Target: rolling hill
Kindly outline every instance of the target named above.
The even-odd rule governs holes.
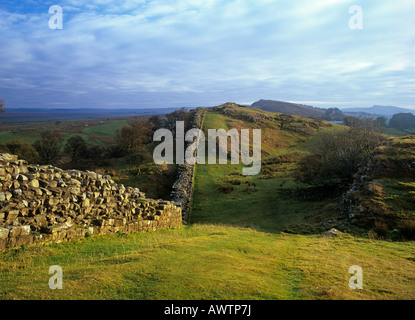
[[[293,115],[299,115],[307,117],[325,120],[342,120],[344,116],[340,110],[336,108],[326,109],[322,108],[318,108],[311,106],[306,105],[287,102],[271,100],[262,100],[262,99],[250,105],[253,108],[257,108],[266,111],[271,112],[275,112]]]
[[[348,108],[340,109],[345,113],[352,114],[354,115],[359,114],[371,116],[381,116],[390,117],[394,115],[394,114],[403,113],[409,113],[407,112],[415,113],[415,110],[391,106],[385,106],[375,105],[369,108]]]

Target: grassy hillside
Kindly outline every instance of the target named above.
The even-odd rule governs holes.
[[[321,134],[346,129],[322,121],[294,116],[284,123],[284,115],[230,105],[225,107],[211,109],[206,113],[203,129],[214,128],[262,128],[262,172],[256,176],[242,176],[242,165],[197,165],[190,223],[180,229],[141,234],[95,236],[71,242],[41,247],[31,247],[0,254],[0,299],[219,299],[288,299],[292,300],[395,299],[415,300],[415,241],[384,241],[367,235],[338,219],[341,194],[332,194],[322,197],[296,192],[302,186],[291,177],[297,161],[315,147]],[[387,204],[392,206],[397,198],[410,214],[414,210],[406,206],[412,202],[413,184],[408,179],[400,189],[389,179],[384,189],[388,191]],[[49,277],[48,270],[53,264],[63,267],[63,290],[50,290],[48,286]],[[363,290],[351,290],[348,285],[351,276],[348,271],[354,264],[363,268]],[[344,232],[340,236],[333,238],[323,237],[323,232],[335,227]],[[98,128],[87,130],[97,133]],[[146,179],[144,174],[136,179]],[[393,158],[394,154],[384,154]]]
[[[376,154],[363,165],[355,175],[355,180],[352,187],[343,201],[347,214],[354,217],[356,224],[372,227],[375,235],[386,239],[398,239],[402,238],[415,240],[415,136],[405,136],[407,137],[390,139],[387,145],[378,148]]]
[[[207,165],[196,165],[196,170],[192,211],[190,218],[190,222],[204,222],[223,223],[273,232],[285,230],[292,224],[304,224],[308,216],[315,215],[324,215],[325,219],[335,213],[333,209],[338,198],[329,198],[318,201],[312,200],[303,200],[290,196],[290,191],[300,186],[292,177],[296,161],[312,149],[317,142],[320,135],[326,132],[344,130],[344,127],[312,119],[297,116],[293,116],[288,126],[282,130],[280,125],[279,114],[273,114],[257,109],[233,106],[223,109],[217,109],[206,113],[203,130],[222,128],[227,130],[231,128],[242,129],[262,128],[262,164],[261,173],[256,176],[242,176],[243,165]],[[261,118],[261,122],[255,123],[244,120],[247,116]]]

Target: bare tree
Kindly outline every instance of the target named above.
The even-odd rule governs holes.
[[[352,180],[354,174],[363,161],[365,157],[372,154],[376,148],[384,143],[385,139],[378,131],[374,125],[374,121],[366,121],[362,122],[354,122],[354,126],[349,129],[339,133],[327,133],[321,136],[318,146],[313,153],[303,158],[299,163],[297,174],[297,179],[302,182],[314,185],[330,185],[335,184],[342,185],[348,183]]]
[[[4,113],[6,111],[5,106],[6,104],[4,99],[0,98],[0,118],[3,112]]]
[[[154,124],[147,120],[142,119],[138,120],[133,120],[130,124],[124,125],[118,133],[117,140],[119,145],[124,149],[130,152],[138,148],[143,145],[150,143],[152,139]]]

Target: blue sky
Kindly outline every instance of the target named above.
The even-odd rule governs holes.
[[[415,1],[411,0],[206,0],[107,0],[85,1],[76,0],[50,1],[26,0],[21,1],[1,0],[0,5],[0,96],[6,100],[8,107],[95,108],[185,107],[212,106],[229,101],[248,104],[260,99],[270,99],[297,102],[322,107],[369,107],[375,104],[415,108]],[[51,15],[47,12],[52,4],[63,7],[63,30],[51,30],[48,25]],[[360,5],[363,13],[363,30],[349,29],[351,5]]]

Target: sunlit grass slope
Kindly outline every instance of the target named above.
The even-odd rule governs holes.
[[[268,120],[260,124],[255,124],[239,119],[228,117],[221,113],[211,111],[206,113],[203,129],[206,133],[208,129],[261,129],[262,135],[262,163],[261,174],[254,176],[243,176],[242,169],[245,165],[196,164],[196,169],[192,210],[190,217],[191,222],[220,223],[255,228],[269,232],[279,232],[285,229],[289,225],[303,222],[305,216],[313,213],[317,214],[328,211],[324,208],[334,200],[308,201],[287,196],[287,191],[299,186],[291,176],[295,167],[295,163],[315,146],[320,135],[326,132],[344,130],[341,126],[326,124],[313,131],[308,135],[301,134],[291,130],[281,130],[278,121]],[[230,108],[236,111],[248,115],[257,113],[269,115],[274,115],[260,110],[248,108]],[[300,127],[308,125],[315,120],[297,116],[293,119],[298,122]]]
[[[259,232],[249,229],[215,225],[192,225],[180,229],[144,234],[116,235],[91,237],[77,242],[52,245],[47,247],[34,247],[2,254],[0,262],[0,299],[207,299],[415,299],[415,289],[413,283],[415,276],[415,255],[413,243],[396,243],[355,239],[348,235],[337,239]],[[351,276],[348,272],[351,265],[360,265],[364,270],[363,290],[350,290],[348,283]],[[51,275],[47,272],[52,265],[60,265],[63,271],[63,289],[51,290],[47,284]]]

